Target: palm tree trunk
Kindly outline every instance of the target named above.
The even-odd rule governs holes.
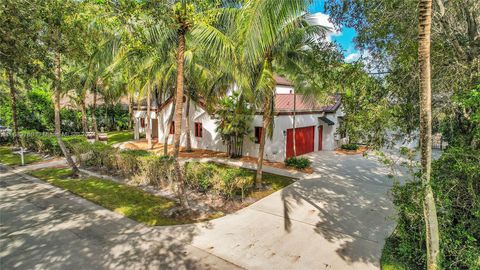
[[[55,67],[55,84],[54,88],[55,102],[54,110],[55,108],[55,135],[60,148],[63,154],[72,170],[72,174],[77,177],[79,170],[66,148],[61,136],[61,125],[60,112],[61,108],[60,104],[61,84],[61,56],[59,52],[55,52],[55,57],[54,61]]]
[[[96,118],[95,112],[96,113],[97,92],[97,88],[96,84],[93,88],[93,102],[91,112],[92,123],[93,131],[95,135],[95,141],[98,141],[99,139],[98,130]]]
[[[422,180],[424,187],[424,214],[426,234],[427,258],[427,269],[433,270],[438,268],[439,242],[439,235],[437,215],[435,202],[431,184],[431,165],[432,145],[431,134],[432,130],[431,107],[431,77],[430,54],[432,0],[419,0],[419,46],[418,53],[420,86],[419,90],[420,98],[420,138],[421,154]]]
[[[174,141],[173,156],[175,160],[174,163],[174,169],[177,181],[178,189],[178,193],[181,205],[185,208],[188,207],[188,202],[185,195],[184,184],[182,173],[179,162],[178,157],[180,149],[181,131],[182,123],[184,88],[184,63],[185,41],[185,37],[186,31],[183,29],[179,29],[178,37],[177,66],[176,91],[175,106],[175,124]]]
[[[153,148],[152,139],[151,117],[150,115],[151,111],[151,101],[150,88],[151,87],[147,86],[147,106],[146,125],[146,133],[147,145],[148,149],[152,149]]]
[[[130,119],[129,124],[129,129],[132,129],[134,124],[134,114],[133,105],[134,99],[133,101],[133,97],[129,92],[128,97],[129,102],[128,107]]]
[[[13,122],[14,136],[14,145],[18,145],[20,141],[19,140],[18,123],[17,108],[16,93],[15,84],[14,73],[12,69],[8,69],[8,74],[10,90],[11,100],[12,118]]]
[[[190,124],[191,126],[190,119],[190,98],[188,95],[186,98],[186,152],[192,152],[191,141],[191,131]]]
[[[297,154],[296,153],[296,94],[294,91],[293,95],[294,99],[293,112],[293,150],[294,156],[296,159]]]
[[[85,101],[85,96],[83,96],[81,102],[81,107],[82,123],[83,133],[86,137],[88,130],[87,117]]]
[[[174,117],[175,107],[175,103],[172,103],[172,108],[169,116],[167,120],[167,124],[164,128],[164,141],[163,146],[164,156],[168,155],[168,143],[170,128],[172,121]]]
[[[271,109],[272,103],[272,94],[274,93],[270,93],[268,97],[266,98],[264,111],[263,116],[263,126],[260,140],[259,151],[257,161],[257,168],[255,180],[255,185],[257,189],[262,188],[262,180],[263,174],[262,170],[263,166],[264,154],[266,138],[267,133],[268,134],[270,126],[272,116],[271,113],[272,107]]]

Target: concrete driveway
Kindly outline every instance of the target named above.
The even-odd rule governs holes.
[[[379,269],[379,262],[385,238],[393,231],[395,225],[392,219],[394,212],[392,203],[387,194],[393,183],[387,176],[389,172],[376,161],[367,159],[360,155],[348,156],[326,151],[309,155],[315,169],[314,174],[232,215],[210,222],[208,228],[199,228],[200,232],[193,240],[193,245],[234,263],[248,269]]]
[[[387,194],[393,182],[387,177],[388,171],[375,161],[361,157],[341,155],[330,152],[321,152],[309,155],[315,169],[315,173],[274,194],[234,214],[209,222],[192,225],[150,228],[139,224],[38,180],[6,171],[0,172],[0,245],[0,269],[6,269],[240,269],[378,269],[381,252],[385,238],[394,228],[392,204]]]

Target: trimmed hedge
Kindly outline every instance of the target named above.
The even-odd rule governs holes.
[[[302,158],[296,157],[290,157],[285,160],[285,165],[289,167],[292,167],[298,169],[303,169],[307,168],[311,166],[311,162],[309,159],[301,157]]]
[[[358,145],[353,143],[348,143],[350,144],[345,144],[341,145],[341,149],[354,151],[358,150],[359,146]]]

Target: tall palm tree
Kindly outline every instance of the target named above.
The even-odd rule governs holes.
[[[15,75],[12,69],[8,69],[8,77],[10,92],[11,100],[12,118],[13,122],[14,138],[14,144],[17,145],[19,144],[19,134],[18,127],[17,106],[17,93],[15,85]]]
[[[262,171],[266,136],[272,137],[273,133],[273,119],[275,87],[275,80],[273,79],[274,69],[274,63],[281,48],[283,41],[287,39],[297,28],[305,26],[304,22],[307,15],[306,11],[311,1],[307,0],[280,1],[270,0],[250,0],[245,3],[239,25],[242,48],[242,55],[246,64],[253,73],[251,77],[251,89],[255,90],[259,94],[255,95],[260,98],[256,104],[263,109],[263,130],[260,140],[259,152],[257,161],[256,186],[259,189],[262,185]]]
[[[433,270],[438,268],[439,242],[439,234],[436,207],[431,185],[431,166],[432,144],[431,131],[432,133],[431,104],[431,77],[430,54],[431,31],[432,9],[432,0],[419,0],[419,35],[418,44],[419,78],[420,86],[419,90],[420,100],[420,137],[422,176],[421,178],[424,186],[424,214],[426,234],[427,258],[427,269]]]

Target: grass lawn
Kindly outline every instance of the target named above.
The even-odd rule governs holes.
[[[382,254],[380,262],[382,270],[404,270],[407,268],[397,260],[393,248],[395,244],[394,241],[393,235],[386,239],[386,242],[384,247],[382,251]]]
[[[62,168],[49,168],[30,172],[30,174],[51,184],[67,190],[84,198],[139,222],[154,226],[171,225],[185,223],[180,221],[163,216],[162,213],[176,205],[175,202],[169,199],[152,195],[137,188],[114,182],[93,177],[83,177],[79,179],[70,179],[71,170]]]
[[[128,131],[107,132],[108,139],[107,143],[109,144],[107,145],[112,145],[118,143],[129,141],[134,139],[134,136],[133,131],[128,130]]]
[[[20,155],[12,152],[11,147],[12,146],[0,146],[0,163],[10,166],[14,166],[21,165],[21,159]],[[34,163],[32,162],[40,161],[41,157],[38,155],[34,153],[28,153],[24,155],[25,160],[25,164]]]

